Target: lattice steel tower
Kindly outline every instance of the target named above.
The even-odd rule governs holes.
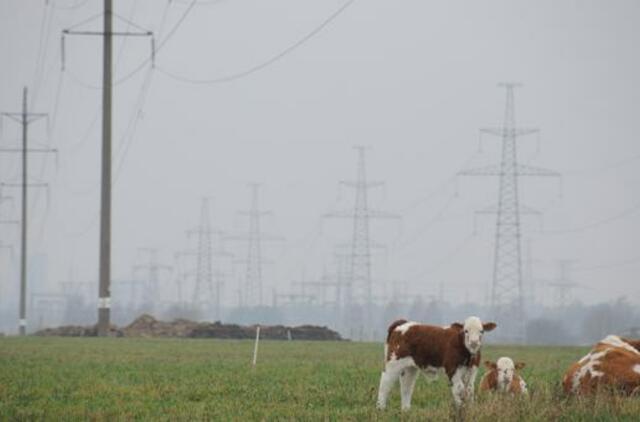
[[[513,83],[504,83],[499,85],[506,88],[506,102],[503,127],[483,129],[480,132],[500,137],[502,141],[502,157],[500,165],[492,165],[460,172],[461,175],[476,176],[499,176],[499,188],[498,205],[489,207],[481,213],[497,213],[496,226],[493,277],[491,293],[491,317],[499,323],[502,341],[523,342],[525,338],[526,317],[523,286],[521,247],[521,215],[537,213],[538,212],[519,203],[519,192],[518,179],[523,176],[559,176],[557,172],[517,163],[517,137],[539,132],[537,129],[517,128],[515,121],[514,88],[520,85]]]
[[[352,324],[362,324],[360,328],[364,328],[364,324],[368,324],[367,329],[373,330],[373,289],[371,251],[373,245],[370,239],[370,219],[391,218],[399,218],[399,216],[370,208],[368,202],[368,190],[372,188],[382,186],[384,182],[374,181],[368,181],[366,172],[365,155],[367,148],[363,146],[354,146],[358,154],[356,181],[341,181],[341,184],[351,187],[355,189],[354,209],[327,214],[326,217],[336,217],[352,219],[353,223],[353,230],[350,248],[348,281],[346,289],[346,307],[362,306],[364,315],[349,315]],[[372,332],[366,332],[365,336],[370,337]],[[355,310],[350,309],[347,314]],[[353,319],[362,319],[357,322]]]
[[[263,243],[271,241],[280,241],[284,240],[281,236],[271,235],[263,232],[261,226],[261,221],[262,217],[274,214],[269,211],[261,211],[259,208],[259,192],[260,184],[256,183],[250,183],[249,187],[251,191],[251,202],[250,209],[246,211],[240,211],[239,214],[248,217],[249,222],[248,233],[242,235],[230,236],[226,236],[225,239],[230,240],[234,240],[246,242],[248,246],[246,260],[240,261],[246,263],[246,268],[244,280],[244,284],[239,291],[239,306],[246,306],[248,307],[264,305],[263,278],[263,264],[268,263],[263,257]]]
[[[196,269],[194,295],[193,302],[197,305],[205,307],[212,306],[215,296],[213,276],[213,263],[212,232],[210,223],[209,204],[208,198],[203,198],[201,206],[201,215],[199,227],[188,234],[196,234],[198,243],[196,258]]]

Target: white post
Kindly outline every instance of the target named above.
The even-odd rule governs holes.
[[[256,336],[254,348],[253,359],[252,364],[253,368],[255,368],[257,360],[258,348],[260,332],[260,326],[258,325],[256,329]]]
[[[292,339],[291,330],[289,329],[287,329],[287,335],[288,341],[291,341]]]

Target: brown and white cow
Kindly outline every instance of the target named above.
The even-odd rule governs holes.
[[[597,343],[589,353],[569,368],[563,379],[564,391],[569,394],[586,394],[594,392],[601,387],[611,388],[623,393],[629,394],[640,393],[640,340],[633,340],[614,335],[610,335]]]
[[[484,323],[477,317],[468,317],[463,324],[454,323],[447,327],[434,326],[399,320],[390,325],[385,346],[385,368],[381,375],[377,405],[381,409],[385,409],[389,394],[395,382],[400,379],[401,401],[401,409],[409,410],[415,382],[419,370],[427,375],[434,376],[440,370],[444,370],[449,379],[454,400],[457,406],[462,405],[466,399],[473,400],[474,384],[480,358],[481,341],[484,332],[493,330],[496,326],[494,322]]]
[[[484,392],[493,391],[504,393],[508,393],[516,395],[527,394],[527,387],[525,382],[521,375],[516,372],[525,366],[523,362],[514,363],[512,359],[508,357],[501,357],[495,363],[490,361],[485,361],[485,365],[488,370],[481,379],[479,389]]]

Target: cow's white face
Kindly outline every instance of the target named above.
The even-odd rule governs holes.
[[[481,320],[477,317],[470,317],[465,320],[463,327],[464,333],[464,340],[465,346],[470,353],[473,354],[477,353],[481,347],[482,337],[484,333],[484,329]]]
[[[515,365],[512,359],[506,357],[502,357],[497,360],[496,366],[498,374],[498,384],[504,388],[509,385],[512,381],[514,376],[515,370]]]

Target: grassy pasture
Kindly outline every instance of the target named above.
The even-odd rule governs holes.
[[[142,339],[54,338],[1,338],[0,343],[0,420],[348,420],[449,420],[453,414],[449,389],[443,376],[431,384],[423,377],[418,378],[411,412],[399,412],[399,388],[394,389],[387,412],[380,412],[374,409],[382,357],[382,345],[370,343],[298,342],[261,342],[258,365],[255,371],[250,368],[253,344],[249,341]],[[517,400],[500,397],[480,397],[468,410],[466,419],[475,421],[520,420],[544,421],[555,420],[579,421],[588,420],[640,420],[640,398],[619,398],[604,396],[580,400],[566,400],[560,396],[560,379],[567,365],[587,352],[584,348],[502,347],[486,346],[482,360],[507,355],[527,363],[523,373],[531,391],[530,398]]]

